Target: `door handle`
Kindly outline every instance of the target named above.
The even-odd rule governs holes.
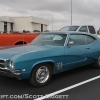
[[[90,49],[88,46],[86,49]]]

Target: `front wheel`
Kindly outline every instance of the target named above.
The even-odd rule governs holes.
[[[95,62],[93,66],[94,68],[98,68],[99,70],[100,66],[100,55]]]
[[[40,87],[48,84],[51,78],[52,74],[52,70],[50,65],[46,63],[42,64],[40,64],[36,66],[35,67],[33,70],[29,79],[29,82],[36,87]]]

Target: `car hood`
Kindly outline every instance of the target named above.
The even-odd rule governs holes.
[[[21,54],[26,53],[34,52],[43,51],[51,48],[55,48],[55,46],[50,46],[36,45],[27,45],[25,46],[18,46],[4,47],[0,48],[0,58],[6,59],[10,59],[12,56]]]

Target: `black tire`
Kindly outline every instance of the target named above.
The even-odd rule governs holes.
[[[100,56],[99,56],[93,65],[94,68],[96,68],[100,69]]]
[[[29,81],[32,85],[36,87],[40,87],[44,86],[48,84],[52,76],[52,70],[50,65],[46,63],[41,63],[43,64],[36,65],[35,68],[33,68],[31,75],[29,79]],[[46,67],[48,69],[49,75],[48,79],[43,83],[38,82],[37,78],[38,79],[37,77],[36,79],[38,71],[43,67]],[[43,70],[41,75],[39,72],[40,76],[43,74]],[[41,71],[40,70],[40,72],[41,72]],[[39,75],[38,74],[38,76],[39,76]],[[45,75],[44,74],[44,76],[45,76]],[[46,78],[45,77],[45,79],[46,79]]]

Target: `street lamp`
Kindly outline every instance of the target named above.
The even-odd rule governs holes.
[[[52,32],[53,30],[53,16],[52,18]]]
[[[71,26],[72,24],[72,0],[71,1]]]

